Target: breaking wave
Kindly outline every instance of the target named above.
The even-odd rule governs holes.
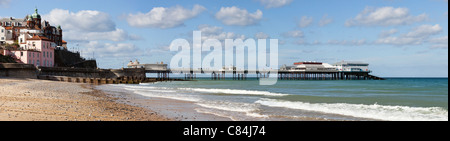
[[[448,111],[442,108],[438,107],[419,107],[397,106],[391,106],[374,104],[372,105],[357,104],[337,103],[317,103],[295,102],[278,100],[272,99],[263,98],[255,102],[259,104],[271,107],[280,107],[284,108],[305,110],[319,112],[337,114],[356,117],[375,119],[383,120],[402,121],[448,121]]]
[[[187,90],[199,92],[208,93],[226,94],[244,95],[251,95],[268,96],[286,96],[289,94],[273,93],[265,91],[258,91],[246,90],[228,89],[213,89],[195,88],[179,88],[177,89],[183,90]]]

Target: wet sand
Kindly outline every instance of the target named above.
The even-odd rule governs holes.
[[[94,89],[104,91],[102,92],[108,93],[111,97],[115,97],[118,99],[117,102],[144,108],[158,113],[176,121],[231,121],[230,118],[223,117],[211,114],[201,113],[195,110],[200,107],[192,102],[164,98],[148,97],[135,94],[133,92],[118,88],[110,87],[115,84],[109,84],[107,85],[100,85],[95,87]]]
[[[94,89],[92,85],[72,83],[41,80],[29,79],[20,79],[0,78],[0,121],[168,121],[177,120],[169,118],[147,108],[130,105],[120,101],[124,100],[101,91]]]

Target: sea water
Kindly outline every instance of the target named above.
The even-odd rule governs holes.
[[[110,85],[107,86],[126,90],[135,94],[147,97],[165,98],[192,102],[199,106],[194,111],[228,118],[232,120],[342,120],[371,120],[418,121],[448,121],[448,78],[389,78],[386,80],[319,80],[315,81],[311,80],[279,80],[276,85],[266,86],[259,85],[258,79],[236,80],[219,80],[201,79],[194,81],[181,81],[150,83],[134,85],[130,84]]]

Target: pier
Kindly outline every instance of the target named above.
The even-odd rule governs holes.
[[[283,66],[279,69],[257,70],[250,70],[238,69],[235,67],[225,67],[216,70],[204,68],[194,69],[190,68],[180,69],[171,69],[167,67],[167,64],[160,63],[156,64],[140,64],[137,61],[134,63],[130,61],[129,68],[141,69],[145,69],[145,73],[150,73],[157,74],[156,80],[163,80],[170,79],[170,74],[176,73],[184,75],[184,80],[196,80],[198,74],[206,74],[210,76],[211,80],[223,80],[227,79],[238,80],[247,80],[250,74],[257,78],[266,78],[273,77],[274,73],[278,74],[277,78],[280,80],[384,80],[383,78],[371,75],[371,71],[368,68],[368,64],[360,62],[346,62],[344,61],[336,63],[332,65],[326,63],[316,62],[298,62],[294,63],[294,66]]]
[[[178,69],[168,69],[164,71],[162,70],[157,71],[151,70],[146,70],[146,73],[157,73],[157,80],[170,79],[170,74],[175,72],[184,76],[184,80],[193,80],[197,79],[197,74],[205,74],[209,75],[211,80],[223,80],[227,79],[238,80],[247,80],[249,77],[249,75],[253,75],[253,78],[269,78],[274,72],[278,73],[277,79],[282,80],[385,80],[379,77],[368,74],[371,72],[342,72],[334,71],[336,72],[324,71],[284,71],[276,70],[268,71],[270,70],[260,71],[238,70],[219,70],[215,71],[211,70],[200,70]]]

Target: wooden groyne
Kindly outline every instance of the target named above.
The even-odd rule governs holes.
[[[152,83],[160,81],[184,81],[180,79],[159,79],[155,78],[137,77],[129,77],[109,78],[95,78],[77,77],[59,76],[41,75],[37,77],[39,78],[37,79],[56,81],[66,82],[79,83],[85,83],[97,85],[104,84],[133,84],[148,83]]]

